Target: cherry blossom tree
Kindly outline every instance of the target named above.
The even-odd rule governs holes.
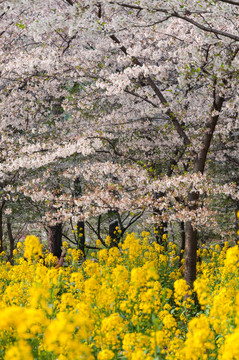
[[[132,210],[136,214],[145,212],[158,215],[159,221],[185,221],[185,278],[191,286],[196,276],[197,227],[211,223],[211,216],[205,196],[214,194],[229,195],[238,200],[238,189],[207,175],[207,160],[222,161],[230,157],[237,158],[238,143],[230,138],[232,132],[239,128],[238,111],[238,1],[156,1],[152,0],[130,1],[95,1],[53,0],[45,1],[1,1],[1,63],[0,68],[1,80],[1,128],[8,153],[4,149],[0,169],[3,180],[18,172],[21,182],[17,189],[35,201],[48,200],[55,209],[54,216],[59,223],[75,216],[76,221],[114,211],[121,213]],[[66,191],[56,198],[53,191],[42,185],[51,172],[52,167],[57,168],[59,175],[54,178],[57,188],[60,179],[83,179],[84,191],[78,198]],[[61,115],[54,116],[54,105],[62,108]],[[52,212],[48,212],[45,217],[49,224],[53,221]],[[24,177],[33,171],[32,182],[24,181]]]

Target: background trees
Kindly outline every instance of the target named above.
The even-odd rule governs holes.
[[[71,220],[77,222],[112,212],[116,214],[132,213],[132,219],[142,214],[153,223],[176,221],[185,222],[186,242],[185,278],[191,285],[196,275],[197,228],[206,225],[215,226],[210,209],[210,202],[216,194],[238,198],[237,188],[226,185],[232,179],[215,174],[207,163],[211,158],[213,165],[228,161],[228,157],[237,159],[238,143],[232,135],[239,128],[238,115],[238,3],[229,1],[191,2],[186,1],[176,2],[144,0],[139,3],[130,1],[66,1],[25,1],[5,1],[1,3],[1,101],[2,157],[0,169],[4,191],[3,201],[12,194],[11,200],[20,193],[29,201],[40,204],[46,215],[38,217],[50,226]],[[82,192],[78,196],[74,191],[74,182],[79,178],[82,184]],[[122,222],[118,219],[119,226],[124,230]],[[13,177],[16,188],[12,187]]]

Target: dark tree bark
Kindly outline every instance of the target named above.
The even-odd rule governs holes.
[[[83,253],[85,257],[85,240],[86,242],[85,233],[85,222],[83,221],[78,221],[77,224],[77,243],[78,249],[80,249]],[[77,178],[74,183],[74,194],[77,198],[78,197],[82,195],[82,188],[80,178]]]
[[[78,249],[82,251],[83,252],[83,256],[85,256],[85,225],[84,221],[80,221],[78,222],[77,223],[77,233],[78,245]]]
[[[184,277],[187,283],[191,287],[193,287],[193,282],[195,281],[196,277],[196,272],[197,252],[197,230],[193,229],[192,225],[190,221],[187,221],[185,225],[185,254],[186,252],[185,260],[185,272]]]
[[[239,201],[237,201],[236,206],[236,243],[238,243],[239,239]]]
[[[197,230],[193,228],[192,222],[188,221],[187,220],[185,230],[185,274],[184,276],[187,283],[193,288],[193,283],[196,279],[196,272],[197,250],[197,236],[198,238]],[[202,174],[204,173],[206,162],[207,157],[210,146],[213,136],[219,117],[219,115],[211,115],[206,125],[205,131],[201,143],[201,147],[198,153],[195,158],[194,163],[194,167],[193,172],[196,173],[200,172]],[[212,112],[215,110],[220,112],[223,104],[224,99],[216,94],[216,84],[215,82],[214,87],[214,94],[213,92],[214,102],[212,108]],[[196,210],[198,206],[199,194],[194,192],[190,192],[188,196],[189,206],[188,205],[189,210]]]
[[[109,221],[109,235],[111,239],[111,247],[118,246],[119,238],[120,238],[118,233],[117,229],[119,226],[118,220],[116,219],[111,219],[113,220]]]
[[[162,246],[164,246],[166,252],[167,250],[167,238],[165,238],[165,235],[168,235],[168,223],[166,222],[162,222],[156,227],[156,231],[158,232],[156,235],[156,242]]]
[[[159,245],[164,246],[166,252],[167,248],[167,239],[163,238],[165,237],[163,236],[168,234],[168,223],[163,221],[158,221],[158,223],[155,223],[154,227],[156,235],[156,241]],[[155,216],[160,218],[162,214],[162,211],[156,208],[153,210],[154,216]],[[155,199],[158,199],[166,195],[163,192],[159,192],[155,194]]]
[[[62,248],[62,223],[58,223],[58,224],[52,226],[48,226],[48,251],[59,258],[60,258],[62,251],[61,246]],[[52,115],[59,118],[61,116],[63,112],[62,103],[65,97],[57,98],[52,97],[50,100],[51,101],[52,109]],[[56,196],[60,195],[60,188],[56,189],[55,190],[55,194]],[[54,208],[53,208],[52,209],[53,214],[55,210]]]
[[[0,254],[3,250],[3,210],[6,202],[7,201],[3,200],[0,206]]]
[[[179,266],[180,268],[182,264],[183,254],[185,250],[185,226],[183,221],[181,222],[180,223],[180,227],[181,243],[180,247],[179,262]]]
[[[13,256],[14,244],[14,238],[12,233],[12,229],[10,219],[7,219],[7,229],[10,245],[10,253],[9,260],[12,265],[13,265],[14,260]]]
[[[0,254],[3,250],[3,208],[1,205],[0,210]]]
[[[51,226],[48,226],[48,251],[59,258],[60,258],[62,250],[61,251],[62,243],[62,223]]]

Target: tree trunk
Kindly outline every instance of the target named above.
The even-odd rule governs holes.
[[[238,243],[239,239],[239,201],[237,201],[236,206],[236,243]]]
[[[181,267],[182,263],[183,256],[185,249],[185,228],[183,220],[181,223],[180,221],[180,227],[181,243],[180,247],[179,262],[179,267]]]
[[[4,206],[6,202],[7,201],[3,200],[0,206],[0,254],[3,250],[3,212]]]
[[[9,219],[7,219],[7,229],[10,245],[10,253],[9,260],[12,265],[13,265],[14,260],[13,256],[14,244],[14,237],[13,237],[11,224]]]
[[[77,243],[78,249],[80,249],[83,253],[85,257],[85,225],[84,221],[78,221],[77,224]],[[74,194],[77,198],[78,197],[82,195],[82,188],[80,179],[79,177],[75,179],[74,184]]]
[[[166,252],[167,250],[167,243],[168,227],[168,223],[166,222],[162,222],[158,227],[158,233],[156,237],[156,242],[163,246],[164,246]]]
[[[192,288],[193,288],[193,283],[196,279],[196,270],[197,254],[198,230],[194,229],[191,221],[186,221],[185,224],[185,268],[184,277],[188,285]],[[189,203],[188,207],[190,211],[191,210],[195,211],[198,207],[199,192],[191,191],[189,194],[188,199]]]
[[[118,246],[119,240],[120,237],[118,232],[116,228],[120,227],[117,219],[112,219],[109,223],[109,235],[111,239],[111,243],[110,247],[113,247]],[[114,212],[112,212],[111,215],[113,214],[114,216]]]
[[[79,249],[83,252],[83,256],[85,256],[85,225],[84,221],[80,221],[78,222],[77,223],[77,233],[78,245],[78,249]]]
[[[0,254],[3,250],[3,208],[1,205],[0,210]]]
[[[185,225],[185,231],[186,229],[185,236],[185,272],[184,277],[188,285],[192,288],[193,286],[193,282],[195,281],[196,277],[196,272],[197,250],[197,230],[193,229],[192,225],[190,221],[187,221]]]
[[[53,226],[48,226],[48,251],[59,258],[60,258],[62,250],[61,251],[62,243],[62,225],[61,223]]]
[[[196,173],[200,172],[202,174],[204,173],[207,157],[210,146],[213,136],[219,118],[219,111],[220,113],[224,100],[224,98],[218,95],[216,89],[216,79],[215,81],[213,95],[214,100],[211,111],[212,111],[210,118],[208,120],[202,140],[200,149],[194,161],[194,165],[193,172]],[[194,230],[190,221],[186,221],[185,256],[185,279],[191,288],[196,277],[196,272],[197,250],[197,230]],[[189,192],[188,198],[189,202],[189,210],[196,210],[198,206],[197,202],[199,198],[199,194],[194,192]],[[212,115],[215,109],[218,113],[217,115]]]
[[[168,223],[163,221],[159,221],[154,227],[155,228],[156,238],[156,242],[165,248],[165,251],[167,251],[167,235],[166,237],[164,236],[168,234]],[[162,215],[162,211],[158,209],[155,208],[153,211],[155,216],[157,217],[158,216],[160,217]],[[155,194],[155,198],[158,199],[166,195],[162,192],[159,192]]]

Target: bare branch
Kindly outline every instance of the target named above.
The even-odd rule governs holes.
[[[219,0],[217,1],[222,2],[230,4],[237,6],[239,6],[239,2],[238,1],[226,0]]]
[[[185,145],[190,145],[191,143],[190,139],[188,137],[184,131],[178,120],[171,109],[170,108],[168,103],[166,99],[160,90],[150,76],[146,76],[145,79],[156,95],[162,104],[166,106],[168,109],[166,113],[170,118],[175,128],[179,135],[183,140]],[[109,36],[115,43],[120,44],[121,44],[120,40],[114,35]],[[132,62],[137,65],[142,66],[142,64],[137,58],[133,57],[132,58]],[[120,48],[127,56],[127,50],[123,44]]]
[[[164,13],[168,15],[167,20],[170,16],[180,18],[190,23],[204,31],[212,33],[230,38],[236,41],[239,41],[239,36],[234,35],[214,28],[205,26],[194,20],[189,18],[188,15],[189,15],[197,13],[201,14],[203,12],[193,12],[188,10],[184,10],[184,11],[186,15],[181,15],[177,12],[173,12],[171,15],[167,9],[161,9],[163,8],[158,9],[152,9],[152,11]],[[145,9],[139,6],[130,5],[122,3],[117,3],[119,6],[127,8],[134,8],[139,10],[143,10]],[[219,0],[217,1],[222,2],[230,4],[237,6],[239,6],[239,2],[238,1],[228,0]],[[154,23],[154,25],[155,25],[164,21],[166,20],[164,19]],[[146,9],[144,10],[148,10],[150,9]]]
[[[232,155],[225,154],[225,158],[226,156],[228,160],[236,164],[237,165],[239,165],[239,160],[237,158],[230,156]]]
[[[75,242],[77,243],[76,233],[75,235],[73,224],[72,219],[70,219],[70,223],[72,231],[74,235]]]
[[[86,220],[86,225],[96,234],[98,238],[102,243],[105,247],[107,247],[105,242],[98,232],[99,231],[96,231],[92,225],[87,221]]]
[[[72,6],[74,5],[73,1],[71,0],[64,0]]]
[[[132,9],[138,10],[142,10],[144,9],[140,6],[127,4],[121,3],[116,2],[118,3],[115,3],[120,6]],[[113,5],[113,2],[112,3]]]
[[[132,218],[128,224],[125,228],[125,231],[139,219],[143,214],[143,212],[139,213],[138,215],[136,215],[133,217]]]
[[[172,12],[172,17],[176,17],[181,19],[192,24],[198,28],[202,30],[207,32],[212,33],[226,37],[236,41],[239,41],[239,36],[234,35],[227,32],[222,31],[211,27],[207,27],[192,19],[191,19],[187,16],[180,15],[180,14],[176,12]]]
[[[139,161],[140,160],[131,156],[128,156],[121,152],[117,150],[115,146],[111,140],[105,137],[101,136],[91,136],[87,138],[90,139],[100,139],[105,141],[109,143],[109,144],[112,148],[114,152],[114,154],[121,157],[125,157],[135,162]]]
[[[150,104],[154,107],[157,108],[158,106],[154,103],[145,97],[141,96],[133,91],[131,91],[127,89],[123,90],[127,93],[139,98],[146,102]]]
[[[72,41],[73,40],[75,39],[77,34],[73,35],[67,42],[67,44],[63,51],[63,55],[65,53],[68,48],[69,48]]]
[[[76,245],[77,245],[77,242],[72,241],[68,236],[62,233],[63,238],[64,237],[73,244]]]

